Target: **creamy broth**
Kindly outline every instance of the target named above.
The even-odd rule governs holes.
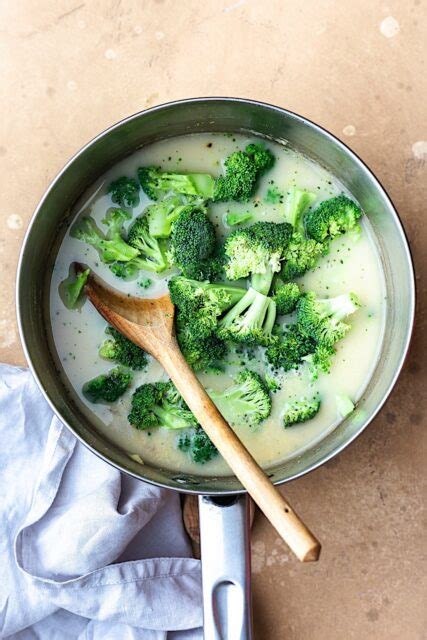
[[[300,453],[320,440],[340,423],[335,397],[337,393],[347,394],[354,402],[359,399],[371,376],[381,347],[385,309],[385,290],[380,260],[367,216],[362,221],[362,233],[357,240],[348,233],[332,242],[329,254],[321,259],[315,269],[298,280],[304,290],[313,290],[320,296],[333,296],[349,292],[355,292],[363,305],[351,318],[352,327],[345,339],[338,343],[330,374],[323,374],[312,383],[306,364],[297,370],[277,375],[282,387],[272,395],[273,407],[270,417],[256,428],[237,423],[232,426],[260,464],[268,467]],[[138,454],[146,463],[183,472],[207,475],[225,475],[229,473],[228,467],[219,456],[203,465],[193,462],[188,455],[176,448],[179,432],[162,428],[154,429],[149,433],[135,429],[127,421],[133,391],[141,384],[167,378],[160,365],[150,358],[146,371],[135,373],[131,388],[113,405],[92,404],[85,399],[81,391],[84,382],[116,366],[98,357],[98,350],[105,338],[105,322],[87,300],[79,310],[67,311],[58,295],[58,285],[67,277],[71,261],[82,261],[113,286],[133,295],[155,297],[167,291],[167,279],[174,271],[160,275],[142,273],[135,281],[125,282],[115,277],[100,260],[95,249],[69,236],[68,231],[60,247],[52,276],[50,302],[53,340],[65,382],[72,387],[85,414],[109,439],[131,455]],[[111,180],[123,175],[134,176],[139,166],[159,165],[165,170],[184,172],[206,172],[218,176],[221,171],[221,160],[254,139],[240,135],[196,134],[162,141],[141,149],[115,166],[84,194],[75,208],[75,216],[91,215],[99,225],[108,207],[114,206],[106,190]],[[265,203],[265,196],[273,181],[281,192],[294,185],[318,194],[316,203],[346,191],[336,179],[320,166],[284,145],[268,143],[276,158],[275,166],[259,182],[255,203],[218,203],[209,205],[209,216],[217,227],[218,237],[230,232],[223,223],[226,211],[249,210],[255,212],[254,220],[283,222],[283,204]],[[317,393],[321,396],[321,409],[314,419],[287,429],[283,427],[281,416],[285,402]],[[217,390],[228,387],[238,368],[231,363],[222,374],[199,374],[205,387]],[[247,366],[262,373],[269,373],[261,348]],[[149,201],[141,191],[141,202],[132,211],[134,217],[140,214]],[[154,282],[146,291],[137,283],[145,275]],[[289,318],[279,318],[280,322],[289,322]],[[224,415],[231,422],[234,416]]]

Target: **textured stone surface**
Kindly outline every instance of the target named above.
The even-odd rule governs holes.
[[[323,541],[322,560],[316,565],[302,565],[293,559],[265,520],[259,514],[254,525],[254,587],[256,639],[269,640],[420,640],[425,637],[423,565],[422,482],[425,461],[426,383],[426,227],[425,220],[427,144],[425,67],[426,5],[420,0],[360,1],[232,0],[178,1],[63,0],[20,1],[0,3],[1,82],[0,155],[2,194],[0,205],[2,232],[0,236],[0,361],[25,364],[14,322],[14,278],[17,256],[30,215],[46,186],[69,157],[100,130],[134,111],[176,98],[209,95],[233,95],[260,99],[288,107],[318,122],[344,140],[369,164],[389,192],[403,219],[415,257],[419,291],[418,322],[410,358],[390,401],[372,425],[346,452],[314,473],[286,487],[287,496]]]

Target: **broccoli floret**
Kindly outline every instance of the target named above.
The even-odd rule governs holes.
[[[316,348],[316,344],[314,340],[300,331],[296,324],[288,326],[283,336],[273,336],[271,342],[266,351],[266,357],[268,362],[276,369],[282,369],[286,371],[296,368],[302,364],[305,357],[314,352]]]
[[[283,315],[292,313],[295,309],[298,301],[301,295],[300,289],[296,283],[290,283],[285,284],[281,283],[275,288],[275,293],[272,299],[275,301],[278,315]]]
[[[354,202],[344,195],[341,195],[322,202],[317,208],[307,213],[305,217],[305,226],[308,236],[319,242],[332,239],[338,235],[359,228],[358,221],[362,215],[362,211]]]
[[[200,425],[188,433],[182,434],[179,439],[178,444],[178,448],[183,451],[189,453],[193,461],[199,463],[203,464],[210,461],[214,457],[218,455],[218,451]]]
[[[266,295],[269,291],[274,273],[280,271],[281,263],[292,234],[292,227],[288,223],[258,222],[244,229],[239,229],[231,233],[226,240],[224,247],[225,255],[229,258],[225,268],[227,279],[234,280],[252,275],[252,286],[258,291]]]
[[[225,417],[234,423],[242,423],[249,424],[250,426],[258,424],[270,416],[272,403],[267,385],[263,380],[258,373],[248,370],[244,370],[238,374],[233,383],[235,384],[221,392],[216,392],[209,389],[208,394],[218,407]]]
[[[239,301],[246,294],[246,289],[240,288],[230,285],[196,281],[180,276],[175,276],[169,282],[169,288],[172,301],[178,309],[182,319],[190,323],[194,333],[201,337],[209,335],[216,329],[218,317]]]
[[[273,393],[277,392],[281,387],[281,385],[279,381],[275,378],[271,376],[267,375],[265,375],[265,381],[268,389]]]
[[[226,158],[224,163],[225,175],[221,176],[215,181],[215,185],[213,197],[214,201],[225,201],[229,200],[242,201],[248,201],[252,194],[258,177],[270,168],[274,163],[274,155],[260,143],[255,143],[247,146],[245,151],[236,151]]]
[[[312,379],[317,379],[320,372],[329,373],[332,359],[335,353],[334,344],[343,337],[350,327],[341,320],[356,310],[360,306],[354,294],[345,295],[329,300],[317,300],[314,293],[310,292],[301,296],[296,305],[298,323],[288,326],[283,336],[273,336],[271,342],[266,351],[267,360],[274,368],[282,368],[286,371],[297,367],[306,362],[310,370]]]
[[[85,383],[82,390],[85,397],[92,403],[113,403],[126,392],[133,378],[133,374],[128,370],[121,367],[117,367],[104,374],[102,374]]]
[[[128,242],[139,254],[138,258],[133,261],[137,268],[154,272],[161,272],[168,268],[169,264],[166,255],[166,249],[162,241],[155,238],[150,234],[148,221],[146,216],[142,216],[137,218],[129,229],[128,238]]]
[[[172,263],[179,267],[186,277],[202,280],[208,278],[212,272],[210,262],[216,248],[216,239],[214,226],[207,216],[205,208],[188,206],[179,215],[172,227],[169,255]]]
[[[240,301],[235,304],[218,323],[218,336],[223,339],[237,342],[241,342],[248,345],[267,345],[271,342],[272,330],[275,322],[276,314],[276,304],[272,299],[260,293],[251,287],[247,291]]]
[[[149,231],[150,235],[156,238],[168,238],[171,233],[172,224],[179,216],[181,212],[187,204],[183,202],[183,199],[177,196],[172,196],[149,206],[146,210],[146,214],[148,219]]]
[[[217,367],[220,362],[224,359],[228,351],[226,343],[215,334],[208,331],[204,328],[201,332],[200,323],[192,324],[187,317],[183,316],[178,312],[176,316],[175,324],[178,342],[181,350],[188,364],[196,371],[205,371]]]
[[[112,182],[108,188],[108,192],[111,193],[111,197],[113,202],[121,206],[134,207],[138,205],[139,201],[139,183],[134,179],[123,176]]]
[[[312,381],[313,380],[317,380],[320,373],[329,373],[332,362],[332,359],[336,352],[333,346],[322,344],[318,344],[313,352],[302,358],[308,365]]]
[[[74,267],[70,267],[70,275],[59,284],[59,291],[60,297],[67,309],[73,310],[80,306],[79,304],[83,297],[83,290],[88,278],[91,269],[76,272]]]
[[[123,239],[124,233],[124,224],[132,218],[131,213],[123,209],[117,207],[115,208],[110,208],[105,215],[101,222],[107,226],[107,230],[106,237],[112,240],[120,238]]]
[[[343,418],[347,417],[354,410],[355,406],[351,399],[347,395],[343,394],[338,394],[335,396],[337,409],[339,414]]]
[[[274,164],[275,160],[274,156],[269,149],[265,147],[262,143],[251,143],[246,147],[245,152],[253,161],[259,175],[269,170]]]
[[[328,346],[332,346],[339,340],[344,337],[350,328],[350,325],[343,322],[346,317],[356,311],[360,306],[357,296],[353,293],[345,294],[329,299],[317,299],[313,292],[308,292],[301,297],[297,304],[297,321],[300,328],[305,334],[313,339],[318,343]]]
[[[209,199],[213,197],[215,180],[211,175],[199,173],[187,174],[183,174],[163,172],[159,168],[151,167],[140,167],[138,170],[138,178],[145,193],[153,200],[158,200],[168,193],[181,194],[192,196],[198,196],[204,199]]]
[[[304,224],[304,215],[308,207],[313,203],[316,198],[315,194],[292,187],[289,189],[285,203],[284,212],[285,221],[293,226],[294,231],[284,256],[284,264],[282,269],[281,276],[286,282],[301,276],[307,271],[314,267],[319,257],[327,251],[327,245],[317,242],[313,239],[306,239]]]
[[[285,221],[291,224],[297,232],[298,231],[303,236],[305,235],[304,226],[304,215],[306,211],[314,201],[316,198],[316,194],[307,191],[301,190],[295,187],[291,187],[287,192],[287,195],[284,206],[284,215]]]
[[[112,327],[107,327],[106,334],[111,337],[104,342],[99,350],[99,354],[102,358],[116,362],[129,368],[135,370],[141,370],[145,368],[147,364],[147,357],[144,351],[124,336],[116,329]]]
[[[286,281],[292,280],[301,276],[316,265],[318,259],[327,252],[327,244],[323,244],[311,239],[304,239],[300,233],[296,232],[292,236],[289,244],[286,250],[284,258],[284,262],[281,273],[281,277]]]
[[[310,400],[304,398],[302,400],[286,403],[283,410],[283,423],[285,428],[289,427],[295,424],[307,421],[313,418],[318,412],[320,408],[320,400],[316,398]]]
[[[143,430],[155,427],[165,427],[169,429],[183,429],[197,425],[197,421],[182,399],[171,381],[163,382],[147,383],[137,388],[132,397],[131,410],[128,416],[129,423],[138,429]]]
[[[241,211],[239,212],[227,212],[225,216],[225,223],[229,226],[239,226],[245,223],[250,222],[253,218],[253,213],[246,211]]]
[[[117,261],[121,261],[126,262],[134,258],[138,255],[138,251],[126,243],[118,232],[112,238],[113,228],[117,230],[117,225],[110,223],[109,236],[107,239],[98,228],[92,218],[88,217],[84,217],[71,229],[70,236],[93,246],[98,252],[102,261],[106,263],[111,263]]]
[[[225,343],[215,335],[218,322],[218,317],[244,296],[246,290],[223,284],[213,284],[191,280],[181,276],[175,276],[169,283],[171,298],[177,309],[176,322],[177,338],[181,349],[188,363],[197,371],[214,367],[225,357],[227,350]]]
[[[253,192],[258,173],[257,168],[252,158],[242,151],[236,151],[226,158],[224,163],[225,171],[225,175],[218,177],[215,182],[215,186],[213,198],[216,201],[223,201],[232,200],[245,202],[249,200]]]

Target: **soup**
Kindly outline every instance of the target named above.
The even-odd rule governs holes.
[[[344,338],[336,343],[330,372],[314,376],[309,361],[287,371],[273,369],[267,361],[264,347],[254,347],[248,352],[239,345],[232,346],[221,371],[197,371],[198,376],[205,388],[218,392],[229,389],[242,367],[260,373],[270,383],[272,406],[269,417],[257,425],[249,426],[246,420],[236,421],[231,407],[221,406],[225,417],[259,463],[267,469],[313,446],[340,423],[344,415],[338,398],[346,397],[356,404],[368,383],[380,352],[385,317],[385,286],[378,252],[368,219],[365,215],[360,221],[360,233],[343,233],[330,242],[328,253],[319,257],[314,268],[295,280],[303,292],[312,291],[321,299],[355,292],[361,305],[349,319],[351,328]],[[230,474],[228,467],[219,455],[201,465],[179,446],[182,435],[178,430],[159,427],[141,430],[131,425],[128,420],[133,392],[141,385],[168,379],[160,365],[149,356],[146,369],[135,372],[130,388],[114,403],[91,403],[81,389],[88,380],[106,372],[113,366],[98,354],[105,337],[106,323],[87,300],[77,309],[66,309],[59,293],[61,284],[68,275],[71,262],[77,261],[85,264],[110,285],[130,295],[156,297],[168,292],[168,281],[177,270],[172,268],[158,274],[140,272],[134,279],[124,280],[115,276],[93,247],[73,237],[68,230],[61,244],[53,271],[50,293],[50,308],[53,343],[65,383],[72,389],[81,408],[97,429],[136,460],[180,472],[217,476]],[[254,195],[249,202],[212,202],[208,204],[208,215],[215,227],[218,239],[226,238],[234,229],[244,228],[258,221],[282,223],[287,192],[294,186],[316,195],[310,206],[312,211],[321,202],[347,191],[327,170],[285,145],[268,141],[267,145],[275,157],[275,165],[259,178]],[[90,215],[101,228],[106,211],[115,205],[107,186],[120,176],[136,176],[139,166],[160,166],[162,171],[212,174],[215,178],[222,173],[224,159],[237,150],[245,149],[254,139],[244,135],[214,134],[194,134],[165,140],[140,149],[107,172],[82,197],[75,207],[75,219]],[[312,419],[284,428],[283,412],[291,403],[308,397],[320,399],[320,409]],[[140,189],[138,204],[130,209],[133,219],[138,218],[150,203],[148,196]],[[250,213],[252,219],[241,227],[230,227],[227,222],[230,211],[234,214]],[[277,317],[279,326],[294,322],[294,314]]]

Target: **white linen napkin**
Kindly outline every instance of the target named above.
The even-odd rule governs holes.
[[[191,551],[183,526],[178,493],[155,487],[123,475],[90,452],[57,419],[40,393],[29,371],[5,365],[0,366],[0,637],[27,640],[41,639],[46,640],[197,640],[201,638],[202,612],[199,562],[191,557]]]

